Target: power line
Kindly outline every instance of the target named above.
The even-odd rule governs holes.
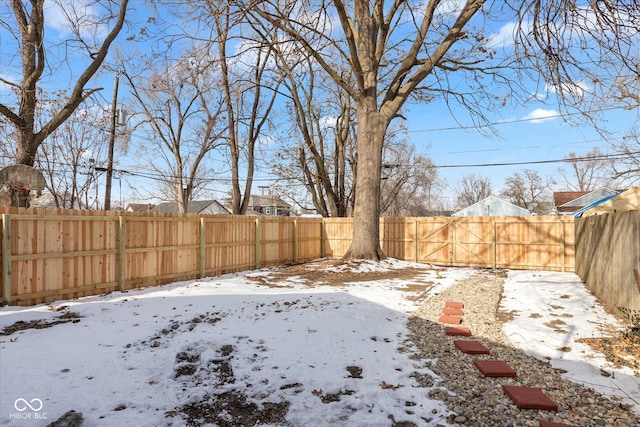
[[[618,160],[635,155],[640,155],[640,151],[635,152],[610,154],[598,156],[591,156],[570,158],[549,160],[544,160],[520,162],[489,163],[473,164],[436,165],[433,167],[438,168],[466,168],[511,166],[542,164],[559,163],[568,163],[581,161],[604,160]]]
[[[585,113],[579,112],[570,113],[568,112],[563,113],[557,112],[559,113],[536,117],[507,120],[504,121],[487,123],[483,125],[461,125],[448,127],[413,130],[407,130],[408,133],[413,133],[436,132],[441,131],[464,130],[475,130],[495,126],[518,123],[539,121],[544,120],[559,118],[570,116],[582,115]],[[598,113],[616,110],[628,110],[627,108],[619,107],[610,107],[593,110],[589,113]]]

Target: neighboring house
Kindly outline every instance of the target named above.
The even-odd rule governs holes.
[[[31,208],[54,209],[58,208],[56,204],[55,196],[50,193],[45,193],[38,197],[33,196],[34,193],[31,193],[30,206]],[[73,207],[65,199],[65,205],[59,208],[66,209],[86,209],[83,202],[77,198]],[[71,199],[68,196],[67,199]]]
[[[187,205],[187,213],[202,214],[229,214],[229,211],[221,204],[215,200],[204,200],[202,201],[190,201]],[[178,202],[164,202],[157,205],[150,210],[150,212],[163,213],[178,213]]]
[[[608,213],[624,212],[629,211],[640,210],[640,187],[634,187],[623,192],[588,209],[583,212],[582,217],[597,215]]]
[[[250,215],[252,212],[270,216],[291,216],[291,206],[276,196],[270,195],[263,195],[259,196],[253,195],[250,198],[246,214]]]
[[[490,196],[482,200],[451,215],[454,217],[477,216],[531,216],[532,214],[529,210],[525,209],[494,196]]]
[[[126,205],[125,211],[128,212],[148,212],[157,205],[154,204],[146,203],[143,204],[131,203]]]
[[[578,211],[597,202],[598,201],[610,196],[618,194],[620,192],[606,188],[602,188],[597,190],[589,192],[554,192],[554,213],[561,215],[572,215]]]

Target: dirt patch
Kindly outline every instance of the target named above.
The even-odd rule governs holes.
[[[392,279],[399,279],[403,280],[415,278],[429,270],[442,272],[442,268],[433,267],[415,268],[396,269],[389,271],[363,271],[358,269],[366,263],[359,261],[326,260],[307,264],[297,264],[284,267],[265,275],[254,276],[250,275],[246,278],[256,284],[275,288],[284,287],[281,283],[295,277],[298,283],[302,282],[311,287],[324,286],[343,286],[347,283],[363,282]],[[420,283],[399,289],[413,292],[425,290],[434,283],[422,281]]]
[[[576,342],[587,344],[593,349],[604,355],[606,359],[616,367],[627,367],[633,370],[636,377],[640,377],[640,358],[637,356],[640,355],[640,336],[632,338],[615,337],[609,338],[585,338],[576,340]]]
[[[180,412],[186,417],[186,426],[199,426],[213,424],[221,427],[252,426],[264,424],[270,424],[283,423],[290,404],[286,402],[265,402],[260,405],[249,401],[246,395],[235,391],[231,391],[212,396],[207,396],[201,401],[188,404],[181,407]],[[173,412],[166,414],[173,417]]]
[[[334,393],[323,393],[322,390],[313,390],[312,393],[315,396],[319,397],[322,403],[327,404],[334,402],[339,402],[342,396],[355,394],[355,391],[351,390],[342,390],[338,392]]]
[[[6,327],[0,332],[0,336],[7,336],[17,332],[32,329],[43,329],[52,327],[56,325],[67,323],[79,323],[81,316],[77,313],[69,311],[53,320],[48,321],[43,319],[28,321],[18,321],[11,325]]]
[[[564,321],[557,319],[555,320],[544,323],[544,325],[554,330],[554,332],[561,333],[566,333],[566,331],[560,327],[567,324]]]
[[[361,367],[355,366],[351,365],[353,366],[349,366],[345,369],[350,373],[350,378],[363,379],[362,374],[363,370]]]
[[[229,390],[227,386],[232,386],[236,381],[231,362],[234,356],[235,348],[233,344],[220,345],[215,351],[216,357],[212,359],[206,360],[202,357],[205,345],[194,344],[186,347],[176,354],[174,379],[183,384],[185,389],[202,384],[208,384],[212,386],[210,393],[184,404],[174,410],[165,412],[166,417],[182,416],[187,426],[216,425],[221,427],[242,426],[252,426],[264,424],[276,424],[283,423],[290,405],[288,401],[276,402],[266,401],[257,403],[240,390]],[[214,392],[226,388],[229,391]],[[297,387],[298,383],[290,386]]]

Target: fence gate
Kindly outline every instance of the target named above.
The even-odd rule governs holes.
[[[451,219],[446,217],[436,217],[434,218],[421,218],[417,220],[417,244],[418,248],[417,253],[417,262],[445,265],[453,265],[453,251],[454,233]]]
[[[452,241],[451,248],[452,254],[451,261],[451,265],[495,268],[496,264],[495,241],[495,233],[492,218],[488,217],[464,217],[453,219],[451,223],[452,231]]]

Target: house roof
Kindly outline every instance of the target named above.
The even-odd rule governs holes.
[[[252,195],[249,202],[249,206],[254,207],[272,207],[274,206],[279,208],[283,208],[290,209],[291,206],[278,197],[270,195]]]
[[[557,208],[583,196],[590,193],[585,191],[579,192],[572,191],[568,192],[553,192],[554,207]]]
[[[532,215],[530,211],[494,196],[490,196],[482,200],[451,215],[457,217],[466,216],[527,216]]]
[[[213,208],[216,210],[222,210],[226,212],[226,210],[220,203],[215,200],[207,200],[197,201],[198,200],[188,202],[187,207],[187,213],[201,213],[209,208]],[[151,209],[151,212],[166,213],[178,213],[178,202],[164,202],[157,205]]]
[[[156,206],[155,204],[143,203],[128,203],[125,209],[126,211],[135,212],[145,212],[149,211]]]

